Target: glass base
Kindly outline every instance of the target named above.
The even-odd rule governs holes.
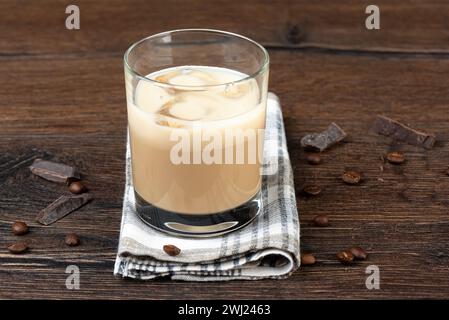
[[[259,191],[255,196],[244,204],[236,208],[218,213],[197,215],[177,213],[158,208],[144,200],[137,192],[135,192],[136,206],[136,210],[139,217],[147,224],[159,230],[176,236],[197,237],[211,237],[221,235],[238,229],[244,226],[250,222],[261,212],[262,208],[261,192]]]

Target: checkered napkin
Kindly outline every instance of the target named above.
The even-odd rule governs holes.
[[[130,150],[128,141],[126,157],[126,181],[119,246],[115,266],[114,274],[137,279],[151,279],[165,276],[175,280],[199,281],[250,280],[269,278],[281,279],[288,276],[300,266],[299,225],[292,172],[287,148],[280,104],[276,95],[269,93],[267,107],[267,117],[264,146],[265,172],[262,183],[263,211],[246,227],[219,237],[197,239],[176,237],[160,232],[146,225],[135,213],[135,201],[131,176]],[[162,249],[165,244],[174,245],[181,249],[181,254],[173,257],[166,254]]]

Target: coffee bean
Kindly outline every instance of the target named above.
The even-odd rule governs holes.
[[[23,235],[29,232],[29,228],[27,224],[25,222],[21,221],[15,221],[12,225],[12,232],[16,235]]]
[[[393,164],[400,164],[404,162],[405,161],[405,157],[403,153],[396,151],[392,151],[394,152],[390,152],[387,154],[387,158],[388,162],[392,163]]]
[[[77,234],[73,233],[70,233],[66,235],[65,240],[65,244],[69,246],[78,246],[80,244],[80,240]]]
[[[359,247],[352,247],[349,251],[353,254],[354,258],[358,260],[365,260],[367,258],[367,254],[365,250],[363,248]]]
[[[80,194],[86,191],[87,190],[83,183],[79,181],[73,181],[69,186],[69,191],[74,194]]]
[[[319,227],[325,227],[329,226],[329,220],[327,216],[325,215],[319,215],[315,217],[314,220],[313,219],[315,225]]]
[[[18,242],[13,244],[9,246],[8,245],[8,249],[11,253],[15,254],[19,254],[23,253],[29,249],[28,244],[25,242]]]
[[[306,159],[309,164],[316,165],[320,164],[322,162],[321,157],[319,153],[311,153],[306,156]]]
[[[342,179],[346,184],[350,184],[353,185],[358,184],[361,180],[361,175],[359,172],[355,171],[347,171],[342,175]]]
[[[320,194],[321,192],[322,191],[320,187],[315,185],[308,185],[303,188],[303,192],[307,195],[312,196],[316,196]]]
[[[350,264],[352,263],[354,259],[354,255],[349,250],[345,250],[340,252],[336,255],[339,261],[343,264]]]
[[[315,257],[311,254],[302,254],[301,257],[301,265],[312,265],[316,263],[316,261]]]
[[[163,249],[165,252],[167,254],[171,256],[176,256],[180,254],[181,252],[181,250],[177,247],[173,245],[165,245],[164,244]]]

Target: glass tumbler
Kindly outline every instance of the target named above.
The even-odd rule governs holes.
[[[133,44],[125,53],[124,62],[132,174],[136,211],[139,217],[149,225],[162,231],[180,236],[203,237],[219,235],[242,227],[254,219],[262,209],[261,190],[262,174],[263,136],[265,125],[269,64],[268,52],[259,44],[245,37],[228,32],[204,29],[186,29],[165,32],[148,37]]]

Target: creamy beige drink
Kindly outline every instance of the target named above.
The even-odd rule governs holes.
[[[139,197],[156,208],[182,214],[193,215],[204,215],[218,213],[238,207],[254,197],[259,192],[261,183],[260,165],[261,141],[260,131],[265,125],[266,95],[261,97],[259,92],[266,92],[266,88],[260,88],[256,80],[242,73],[224,68],[201,66],[183,66],[161,70],[146,76],[154,81],[139,79],[135,87],[134,96],[128,94],[128,117],[131,143],[133,183],[135,190]],[[184,137],[187,131],[188,137],[189,153],[180,152],[180,136]],[[237,156],[243,149],[244,155],[244,163],[238,163]],[[199,143],[195,138],[198,134],[202,137]],[[230,133],[237,134],[231,138]]]

